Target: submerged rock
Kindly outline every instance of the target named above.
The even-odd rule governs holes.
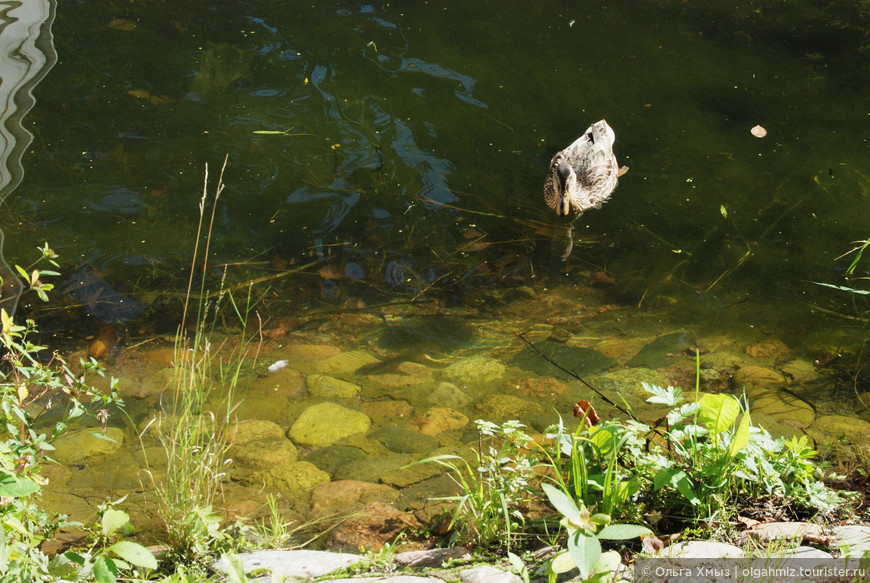
[[[538,403],[512,395],[500,393],[502,394],[494,394],[489,396],[481,402],[477,404],[477,409],[483,417],[489,420],[501,422],[510,419],[524,420],[532,416],[538,415],[541,411],[541,407]]]
[[[769,339],[758,343],[746,346],[745,350],[746,354],[754,358],[763,359],[775,358],[779,359],[789,355],[789,348],[781,341],[777,339]]]
[[[321,374],[309,375],[306,379],[306,384],[311,395],[319,397],[342,399],[352,398],[360,394],[362,387],[356,384]]]
[[[231,447],[229,454],[238,464],[257,469],[265,469],[282,464],[296,462],[298,455],[298,451],[291,441],[283,436],[275,438],[260,439]]]
[[[769,368],[758,366],[745,366],[738,369],[735,375],[735,379],[739,385],[752,385],[758,387],[781,387],[786,384],[786,380],[781,373]]]
[[[330,481],[330,476],[313,464],[305,461],[280,464],[257,470],[236,469],[231,477],[246,486],[260,487],[268,491],[281,491],[291,498],[307,495],[315,488]]]
[[[818,373],[814,364],[810,361],[799,359],[795,359],[785,364],[780,368],[781,372],[794,382],[801,383],[805,383],[818,379]]]
[[[815,418],[815,412],[811,405],[789,392],[784,390],[762,389],[757,388],[747,391],[751,413],[763,413],[773,418],[783,425],[804,429],[810,426]]]
[[[410,529],[418,529],[423,526],[412,514],[401,511],[388,504],[374,502],[365,505],[355,514],[343,522],[331,532],[329,545],[334,548],[357,551],[361,549],[369,551],[379,551],[386,543],[394,541],[403,531]]]
[[[375,423],[390,422],[394,422],[399,419],[406,418],[410,418],[414,411],[414,406],[405,400],[398,399],[396,400],[388,399],[368,402],[361,404],[362,409]]]
[[[325,447],[355,433],[363,433],[368,432],[371,426],[371,419],[363,412],[347,408],[331,402],[326,402],[311,406],[305,409],[290,429],[288,434],[291,439],[298,444],[319,447]]]
[[[380,428],[369,434],[370,438],[380,441],[388,450],[398,453],[423,453],[431,451],[437,448],[439,444],[438,440],[431,436],[420,432],[395,426],[396,425],[388,425]]]
[[[233,444],[239,446],[247,444],[255,441],[273,439],[285,438],[284,431],[279,425],[271,421],[252,419],[239,422],[232,427],[228,433],[228,441]]]
[[[664,387],[668,386],[667,378],[659,371],[640,367],[638,368],[628,368],[612,371],[591,377],[587,380],[600,391],[614,402],[621,404],[623,398],[636,411],[646,413],[654,418],[658,418],[670,411],[670,407],[659,405],[651,405],[645,401],[651,396],[643,387],[643,383]],[[596,402],[597,400],[589,390],[584,392],[590,395],[583,397],[590,400],[591,395]]]
[[[865,449],[870,445],[870,422],[856,418],[836,415],[819,416],[806,430],[807,434],[815,440],[818,448],[824,456],[826,449],[834,450]]]
[[[428,402],[433,405],[442,406],[454,409],[462,409],[470,405],[473,400],[467,393],[458,388],[455,384],[447,382],[441,382],[438,386],[428,397]]]
[[[70,490],[79,490],[93,488],[103,488],[115,490],[135,490],[141,486],[140,466],[134,461],[132,456],[122,454],[94,463],[88,463],[82,468],[74,473],[66,485]]]
[[[335,478],[339,480],[354,480],[370,482],[380,482],[385,475],[398,470],[413,461],[415,457],[408,454],[389,453],[384,455],[368,457],[348,464],[336,470]]]
[[[627,363],[630,367],[660,368],[672,364],[675,357],[679,356],[686,357],[698,344],[697,339],[690,332],[674,332],[657,338],[642,348],[638,354]]]
[[[322,470],[329,473],[333,478],[339,469],[347,466],[352,463],[367,458],[367,453],[356,447],[351,447],[344,445],[333,445],[328,447],[317,449],[303,459],[312,463]]]
[[[461,429],[468,425],[469,421],[468,417],[458,411],[445,407],[433,407],[428,410],[421,416],[411,421],[409,426],[426,435],[435,436],[443,432],[448,431]]]
[[[595,350],[586,348],[568,345],[550,340],[546,340],[535,345],[541,354],[528,347],[518,353],[511,361],[511,365],[519,368],[537,373],[540,377],[552,377],[562,380],[569,380],[574,378],[573,374],[584,378],[591,375],[596,374],[610,367],[614,361]],[[566,372],[561,368],[568,369],[573,375]],[[552,361],[560,366],[555,366]]]
[[[356,350],[340,353],[325,359],[317,363],[316,368],[318,373],[327,374],[345,374],[354,373],[362,367],[379,363],[379,359],[363,351]]]
[[[484,356],[474,356],[454,363],[442,371],[442,378],[462,388],[469,387],[475,387],[488,384],[500,380],[505,374],[506,366],[492,358]]]
[[[390,486],[355,480],[340,480],[316,487],[312,493],[311,498],[312,512],[314,516],[320,516],[340,513],[344,514],[360,506],[375,502],[390,504],[399,499],[400,492]]]
[[[337,347],[328,345],[312,344],[286,345],[278,354],[277,352],[273,355],[275,359],[285,359],[289,361],[290,367],[306,373],[317,373],[319,362],[340,354],[341,350]]]
[[[94,457],[108,455],[114,453],[120,449],[124,441],[124,433],[121,429],[113,427],[107,427],[104,432],[101,428],[83,429],[66,433],[53,442],[55,449],[51,456],[62,464],[77,464]]]

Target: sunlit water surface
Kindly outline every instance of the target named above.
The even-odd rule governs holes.
[[[228,161],[213,226],[206,289],[238,288],[253,279],[263,318],[294,317],[298,327],[271,346],[263,358],[280,359],[285,344],[326,345],[443,369],[460,356],[481,353],[529,371],[512,359],[525,347],[515,334],[532,330],[533,339],[597,348],[609,358],[600,366],[621,368],[643,345],[666,333],[686,330],[707,350],[728,346],[737,351],[772,337],[786,343],[791,354],[811,361],[845,348],[857,354],[866,335],[861,297],[811,283],[841,284],[849,259],[835,259],[867,235],[868,121],[866,62],[856,48],[861,32],[806,10],[795,10],[793,25],[733,6],[637,1],[607,3],[505,2],[383,4],[259,2],[128,3],[122,11],[104,2],[62,3],[53,26],[58,63],[35,91],[37,103],[27,119],[35,140],[25,160],[25,181],[5,200],[6,253],[12,263],[29,264],[34,247],[48,241],[64,261],[63,296],[50,308],[24,304],[58,343],[86,346],[86,338],[108,324],[121,331],[123,348],[176,330],[194,246],[206,163],[213,193],[225,155]],[[602,117],[615,129],[619,162],[630,167],[608,204],[576,221],[574,251],[566,263],[559,261],[557,235],[565,227],[543,203],[542,188],[550,157]],[[362,400],[401,398],[402,387],[375,386]],[[421,409],[427,401],[409,387],[404,398]],[[486,408],[470,404],[469,416],[487,416]],[[749,132],[758,123],[769,133],[761,140]],[[287,404],[285,425],[301,412]],[[570,397],[559,398],[563,413],[570,414]],[[488,385],[477,401],[499,391]]]

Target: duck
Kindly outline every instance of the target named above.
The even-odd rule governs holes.
[[[606,121],[602,119],[588,127],[583,135],[566,148],[553,156],[545,185],[545,202],[558,215],[563,217],[574,216],[575,219],[587,210],[600,208],[610,197],[617,185],[618,178],[627,172],[627,167],[620,168],[612,150],[616,135]]]

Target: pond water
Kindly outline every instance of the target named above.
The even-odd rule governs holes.
[[[839,353],[859,354],[867,333],[862,298],[812,283],[843,284],[850,258],[836,259],[867,235],[866,212],[870,179],[867,39],[870,25],[849,1],[821,10],[809,2],[795,2],[784,16],[774,3],[633,1],[566,4],[557,2],[297,3],[264,1],[106,2],[98,0],[57,5],[51,29],[57,62],[33,90],[35,101],[23,124],[35,137],[23,158],[24,178],[6,197],[1,223],[8,262],[26,265],[45,240],[62,256],[61,297],[47,307],[24,301],[18,310],[39,320],[49,342],[74,352],[107,324],[121,331],[121,350],[109,368],[128,383],[142,420],[157,405],[146,381],[169,364],[162,349],[128,348],[176,331],[196,238],[204,168],[208,163],[212,193],[225,155],[228,161],[213,227],[205,289],[241,288],[252,280],[271,338],[245,406],[251,415],[288,429],[311,403],[329,399],[366,412],[376,431],[404,415],[418,434],[433,391],[449,382],[452,407],[471,419],[485,416],[510,393],[519,417],[539,427],[553,406],[567,416],[580,385],[520,356],[527,347],[515,334],[527,332],[586,376],[641,368],[669,382],[691,383],[694,363],[667,361],[694,345],[719,358],[705,365],[719,389],[740,369],[755,365],[783,376],[771,382],[786,385],[822,413],[854,409],[851,393],[811,366]],[[566,225],[543,204],[543,184],[551,157],[602,117],[615,129],[618,161],[630,167],[608,204],[574,223],[574,250],[565,263],[559,259],[559,238]],[[357,382],[361,395],[317,396],[313,374]],[[265,397],[276,389],[263,367],[282,358],[291,363],[280,405]],[[464,425],[433,443],[440,447],[463,443]],[[474,358],[483,378],[449,369]],[[383,482],[384,470],[354,473]],[[341,354],[365,355],[354,369]],[[768,130],[763,139],[749,132],[757,124]],[[319,447],[297,443],[304,457]]]

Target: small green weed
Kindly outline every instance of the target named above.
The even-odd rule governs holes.
[[[524,523],[524,517],[520,509],[522,503],[533,495],[534,491],[529,484],[534,466],[526,448],[532,439],[523,431],[524,426],[517,421],[509,421],[501,425],[479,420],[476,422],[481,438],[478,448],[474,451],[476,459],[474,464],[459,455],[443,455],[427,458],[409,465],[424,463],[436,463],[448,469],[450,477],[461,487],[462,493],[455,496],[432,499],[450,501],[457,503],[451,522],[457,539],[482,547],[488,547],[497,544],[509,550],[518,531]]]

